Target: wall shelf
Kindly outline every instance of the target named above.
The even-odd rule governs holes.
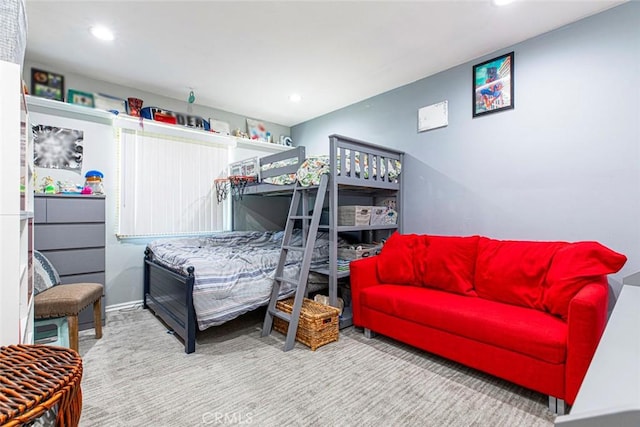
[[[110,125],[116,127],[138,131],[150,132],[177,137],[193,139],[207,143],[242,148],[257,148],[264,152],[276,152],[285,151],[292,148],[287,146],[224,135],[184,126],[168,124],[148,119],[121,114],[117,115],[108,111],[32,96],[26,96],[27,104],[30,110],[35,112]]]

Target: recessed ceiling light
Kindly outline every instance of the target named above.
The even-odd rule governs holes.
[[[289,100],[292,102],[296,103],[301,101],[301,95],[294,93],[289,96]]]
[[[107,41],[111,41],[114,40],[114,35],[112,31],[107,28],[103,26],[92,26],[90,29],[91,34],[95,37],[101,40]]]
[[[503,6],[511,3],[515,0],[492,0],[493,4],[497,6]]]

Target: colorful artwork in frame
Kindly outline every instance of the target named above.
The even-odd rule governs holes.
[[[72,89],[68,89],[67,102],[73,104],[81,105],[89,107],[94,107],[94,97],[93,93],[84,92]]]
[[[270,134],[266,129],[265,124],[257,120],[247,119],[247,128],[249,136],[249,139],[261,141],[268,142]]]
[[[64,78],[62,75],[34,68],[31,68],[31,89],[34,96],[46,98],[61,101],[63,101],[64,93]]]
[[[514,52],[511,52],[473,66],[473,117],[475,117],[487,114],[514,108]]]

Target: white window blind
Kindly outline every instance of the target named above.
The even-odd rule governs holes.
[[[118,129],[119,150],[119,172],[118,237],[137,237],[167,235],[180,235],[223,230],[223,207],[216,202],[214,180],[228,164],[228,146],[184,137],[171,136],[123,128]]]

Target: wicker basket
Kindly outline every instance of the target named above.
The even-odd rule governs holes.
[[[339,332],[339,309],[333,307],[318,303],[312,300],[305,298],[303,302],[296,335],[296,340],[308,346],[314,351],[321,346],[338,340]],[[292,312],[294,302],[294,298],[289,298],[277,302],[276,307],[279,310],[288,313]],[[279,318],[275,317],[273,326],[275,330],[286,335],[288,327],[288,322]]]
[[[81,384],[83,368],[81,358],[77,352],[62,347],[38,345],[12,345],[0,348],[0,375],[2,387],[0,394],[0,425],[4,427],[15,427],[27,425],[44,415],[47,421],[55,421],[55,426],[68,427],[78,427],[82,409],[82,397]]]

